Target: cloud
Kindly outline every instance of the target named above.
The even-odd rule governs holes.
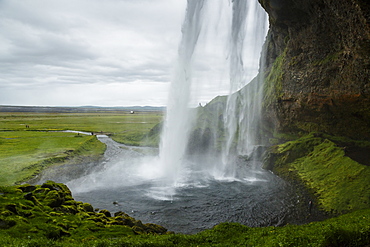
[[[123,94],[132,89],[131,95],[138,98],[135,102],[143,104],[154,101],[158,104],[165,105],[165,97],[162,92],[158,94],[159,100],[147,100],[153,96],[144,94],[156,91],[153,84],[157,86],[159,91],[166,87],[170,80],[172,61],[175,59],[180,36],[181,24],[185,8],[185,1],[171,0],[108,0],[104,1],[96,0],[67,0],[63,1],[51,0],[38,0],[20,1],[2,0],[0,4],[0,83],[2,87],[0,94],[0,104],[15,104],[78,105],[82,103],[79,95],[71,97],[68,91],[91,90],[90,94],[102,100],[95,104],[105,104],[102,96],[97,97],[97,92],[106,91],[111,92],[109,98],[110,104],[114,104],[111,95],[115,95],[117,102],[126,105],[134,100],[125,102],[116,91],[124,90]],[[94,105],[94,99],[87,96],[86,103]]]

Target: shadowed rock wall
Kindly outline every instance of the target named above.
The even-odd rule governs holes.
[[[370,14],[370,2],[365,0],[259,0],[261,4],[269,14],[270,28],[265,46],[266,54],[266,68],[264,72],[265,78],[264,119],[266,123],[266,128],[272,133],[296,134],[301,132],[320,131],[335,135],[346,136],[357,139],[370,139]]]

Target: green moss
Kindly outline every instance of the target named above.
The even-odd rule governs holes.
[[[265,108],[270,106],[274,104],[283,94],[282,90],[283,74],[283,66],[285,62],[286,53],[286,49],[280,56],[276,58],[274,63],[270,71],[266,77],[264,84],[264,96],[263,105]]]
[[[342,147],[338,146],[338,140],[345,140],[342,138],[331,138],[337,140],[337,143],[326,138],[330,136],[313,133],[293,141],[288,142],[274,147],[272,151],[274,157],[270,161],[275,163],[273,168],[276,173],[288,179],[298,179],[304,183],[308,188],[316,194],[320,207],[326,211],[336,213],[342,213],[370,207],[370,167],[361,164],[355,161],[346,155]]]
[[[338,147],[335,143],[326,139],[320,144],[314,147],[314,150],[308,155],[295,161],[291,166],[295,169],[302,180],[312,189],[318,194],[320,205],[327,211],[332,211],[341,213],[370,207],[370,167],[365,166],[360,164],[346,156],[342,148]]]
[[[33,186],[25,184],[26,185],[7,187],[0,187],[0,239],[4,236],[26,240],[30,238],[57,240],[64,240],[68,239],[81,240],[86,238],[93,239],[103,239],[117,237],[133,236],[136,234],[162,234],[168,231],[164,228],[153,224],[145,224],[123,213],[119,214],[115,217],[111,217],[110,211],[105,210],[101,210],[98,214],[90,204],[74,201],[68,188],[63,184],[48,181],[42,185]]]
[[[334,53],[328,54],[327,56],[322,59],[313,61],[312,64],[312,65],[317,66],[323,66],[329,64],[327,63],[332,63],[337,60],[340,56],[342,52],[336,52]]]
[[[91,204],[87,203],[83,203],[79,205],[79,209],[83,210],[85,212],[94,212],[94,210]]]

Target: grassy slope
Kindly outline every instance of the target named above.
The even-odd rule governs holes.
[[[2,112],[0,115],[0,169],[2,169],[2,173],[0,173],[0,185],[12,184],[27,180],[48,166],[61,163],[74,157],[95,156],[101,155],[105,151],[105,146],[94,137],[81,135],[77,138],[75,134],[68,133],[48,132],[45,131],[64,130],[75,130],[98,133],[102,131],[111,135],[113,139],[119,142],[130,145],[139,145],[147,132],[162,119],[162,114],[150,112],[144,113],[128,114],[124,112],[108,113],[6,113]],[[31,126],[26,129],[26,125]]]
[[[347,156],[345,152],[344,144],[350,145],[354,148],[362,146],[370,146],[370,144],[366,142],[357,143],[351,140],[345,139],[340,139],[328,136],[313,133],[298,139],[274,147],[273,156],[275,166],[274,171],[278,174],[289,179],[299,179],[316,195],[319,206],[325,211],[335,213],[345,213],[360,209],[370,208],[370,167],[366,165],[359,163]]]
[[[77,136],[71,133],[49,132],[23,131],[8,131],[6,132],[0,132],[0,167],[1,171],[0,180],[0,185],[6,185],[18,183],[27,180],[48,166],[62,163],[67,160],[77,156],[90,157],[102,155],[105,149],[105,145],[98,141],[95,136]]]

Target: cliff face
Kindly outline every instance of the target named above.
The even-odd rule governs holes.
[[[264,119],[269,130],[276,133],[293,133],[319,131],[334,135],[346,136],[357,139],[370,139],[370,1],[364,0],[259,0],[261,4],[269,14],[270,22],[270,28],[265,46],[266,50],[266,65],[264,73],[265,77]]]

